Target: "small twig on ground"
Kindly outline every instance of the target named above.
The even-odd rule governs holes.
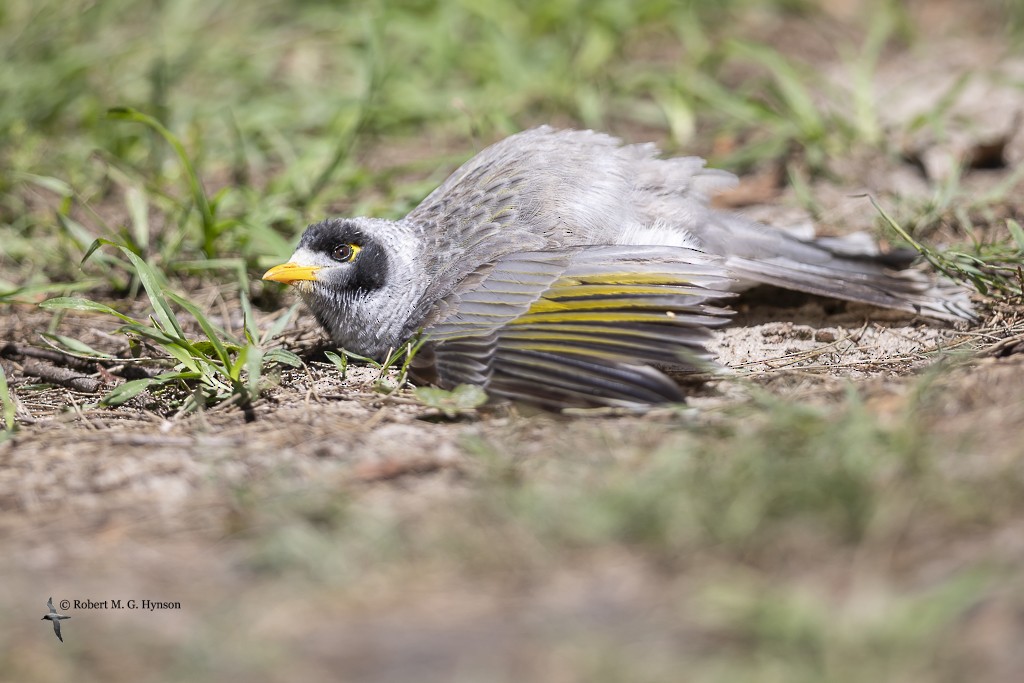
[[[31,358],[45,361],[51,364],[86,373],[99,372],[111,385],[110,376],[114,375],[130,380],[148,378],[159,372],[148,370],[137,363],[153,360],[148,358],[130,359],[89,359],[80,357],[51,348],[43,348],[20,343],[9,342],[0,348],[0,357],[16,360]]]
[[[1024,354],[1024,333],[1006,338],[984,350],[980,355],[988,357],[1006,357],[1018,354]]]
[[[22,363],[22,372],[27,375],[83,393],[95,393],[100,390],[102,384],[100,380],[68,368],[58,367],[49,363],[30,358]]]
[[[0,348],[0,356],[7,358],[34,358],[82,371],[92,371],[95,367],[95,362],[79,358],[51,349],[46,349],[18,343],[10,342]]]
[[[459,469],[459,464],[449,459],[433,456],[426,456],[403,459],[388,459],[360,464],[354,467],[350,477],[353,482],[368,483],[393,480],[408,475],[421,475],[430,474],[445,469]]]

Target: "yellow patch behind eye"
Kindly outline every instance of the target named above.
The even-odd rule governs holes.
[[[351,256],[349,257],[348,262],[354,261],[358,254],[362,249],[362,247],[351,242],[348,246],[350,246],[352,250]]]

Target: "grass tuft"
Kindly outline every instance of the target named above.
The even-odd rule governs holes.
[[[451,390],[445,390],[433,387],[416,387],[415,392],[416,399],[425,406],[437,409],[450,419],[464,413],[469,413],[486,403],[488,398],[484,390],[480,386],[462,384]]]
[[[272,334],[260,336],[255,326],[247,295],[248,281],[243,279],[239,284],[244,316],[244,339],[237,338],[211,322],[199,307],[187,298],[168,289],[164,278],[129,247],[99,239],[87,251],[85,258],[104,245],[116,246],[129,261],[149,299],[153,312],[148,321],[135,319],[101,303],[84,298],[64,297],[45,301],[39,306],[48,310],[75,310],[101,313],[115,317],[124,323],[117,331],[129,337],[133,347],[139,350],[143,347],[158,350],[173,365],[171,369],[151,377],[129,381],[117,386],[102,399],[101,404],[109,406],[120,405],[148,390],[177,387],[188,393],[180,412],[186,413],[206,405],[233,399],[248,405],[265,387],[261,380],[265,369],[274,365],[301,366],[301,360],[291,352],[280,348],[266,349]],[[175,312],[174,305],[185,311],[196,321],[205,336],[195,341],[187,335]],[[280,332],[291,313],[289,311],[271,328],[271,333]],[[86,346],[72,346],[72,350],[79,352]]]
[[[16,414],[16,405],[14,397],[8,384],[4,369],[0,365],[0,416],[3,420],[3,429],[0,435],[0,442],[9,437],[17,429],[17,424],[15,420]]]
[[[331,352],[324,353],[341,374],[341,379],[345,380],[349,360],[356,360],[367,364],[375,368],[378,372],[374,385],[376,391],[386,394],[392,394],[404,387],[408,379],[409,369],[417,353],[425,342],[424,338],[417,336],[399,348],[390,350],[383,362],[341,348],[337,349],[337,353]],[[391,371],[397,370],[397,376]]]
[[[872,197],[871,202],[889,228],[919,253],[929,264],[952,280],[967,283],[975,287],[980,294],[1010,300],[1024,296],[1024,276],[1021,265],[1024,261],[1024,231],[1016,221],[1010,219],[1006,220],[1007,238],[993,243],[984,244],[976,243],[971,252],[955,249],[937,250],[917,240],[879,205]]]

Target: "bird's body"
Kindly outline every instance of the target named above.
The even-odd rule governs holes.
[[[48,600],[47,605],[49,610],[48,614],[44,615],[40,620],[48,620],[52,622],[55,634],[62,643],[63,641],[60,626],[60,620],[68,619],[72,617],[58,613],[53,604],[51,596]]]
[[[413,367],[427,380],[448,387],[467,382],[483,385],[492,394],[559,407],[566,405],[630,405],[682,398],[677,387],[653,366],[695,367],[706,355],[702,348],[710,327],[727,322],[726,300],[732,293],[760,283],[904,310],[950,321],[971,316],[965,292],[953,286],[940,287],[926,276],[849,239],[806,241],[708,205],[709,195],[736,182],[730,173],[705,168],[702,158],[659,159],[654,145],[622,145],[616,138],[589,131],[557,131],[543,126],[504,139],[469,160],[402,220],[333,219],[308,227],[290,263],[271,270],[266,277],[294,284],[333,340],[348,351],[379,358],[422,331],[428,341]]]

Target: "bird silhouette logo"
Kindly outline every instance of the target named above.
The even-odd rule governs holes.
[[[49,609],[49,613],[43,616],[41,620],[50,620],[53,624],[54,631],[58,639],[63,642],[60,626],[60,621],[72,617],[58,613],[53,604],[52,597],[48,599],[47,605]]]

